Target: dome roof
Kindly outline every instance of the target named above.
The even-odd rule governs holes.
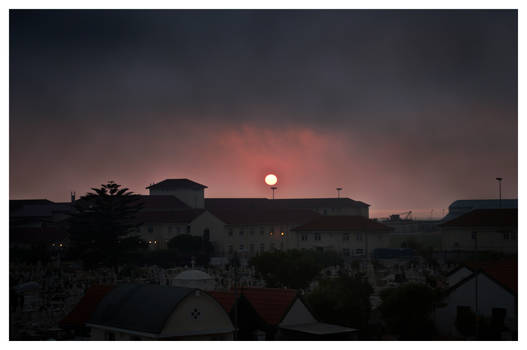
[[[202,271],[198,270],[187,270],[180,273],[173,278],[176,280],[209,280],[213,278],[208,274]]]

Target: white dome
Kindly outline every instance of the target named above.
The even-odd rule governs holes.
[[[212,278],[210,275],[202,271],[198,270],[187,270],[180,273],[174,277],[174,280],[211,280]]]

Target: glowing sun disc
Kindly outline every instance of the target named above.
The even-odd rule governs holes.
[[[266,184],[271,186],[276,184],[277,182],[277,177],[273,174],[268,174],[265,178],[265,182]]]

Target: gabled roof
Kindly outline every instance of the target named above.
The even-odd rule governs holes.
[[[100,285],[90,287],[86,292],[86,293],[75,307],[64,319],[59,322],[60,327],[65,328],[75,328],[84,327],[85,323],[89,320],[92,314],[101,300],[115,287],[113,286],[108,286]]]
[[[294,209],[275,210],[271,209],[259,209],[245,208],[247,209],[231,210],[211,210],[212,214],[227,224],[234,225],[268,225],[272,224],[291,225],[298,225],[307,222],[320,214],[310,210]]]
[[[360,201],[356,201],[349,198],[296,198],[292,199],[277,199],[272,201],[275,206],[279,207],[311,209],[324,208],[335,208],[358,207],[369,207],[369,204]]]
[[[388,232],[393,231],[393,228],[362,216],[336,216],[333,215],[329,216],[319,216],[311,221],[293,229],[296,231],[313,231],[317,230],[338,231],[367,231]]]
[[[269,325],[276,326],[282,321],[298,297],[298,292],[292,289],[270,288],[245,288],[233,290],[226,292],[209,292],[224,308],[228,312],[230,312],[235,302],[239,296],[244,297],[262,320]]]
[[[191,209],[190,207],[176,197],[171,195],[142,195],[141,198],[144,204],[143,211],[157,211],[174,210],[178,210]]]
[[[234,305],[236,300],[238,297],[237,293],[231,291],[227,292],[217,291],[209,291],[208,294],[215,298],[218,303],[224,308],[227,313],[230,313]]]
[[[185,178],[182,179],[166,179],[158,183],[153,184],[145,188],[148,189],[156,189],[169,190],[182,188],[195,189],[203,189],[208,187],[198,183]]]
[[[514,292],[517,293],[518,283],[518,263],[517,259],[509,258],[505,258],[497,261],[491,262],[481,262],[483,263],[473,262],[467,263],[466,266],[473,271],[482,271],[490,277],[505,287]]]
[[[280,323],[290,309],[299,294],[296,290],[275,288],[242,288],[242,295],[246,298],[257,313],[267,324],[274,326]]]
[[[479,262],[470,262],[460,267],[460,268],[465,267],[474,272],[471,275],[460,281],[449,289],[450,292],[469,280],[475,277],[476,273],[482,273],[512,293],[517,295],[518,287],[518,263],[517,259],[511,258],[506,258],[495,261]]]
[[[153,334],[158,334],[162,332],[166,322],[178,304],[187,296],[195,290],[191,288],[177,287],[171,287],[155,285],[125,284],[114,288],[108,293],[103,298],[98,304],[87,323],[91,325],[103,326]]]
[[[348,198],[307,198],[285,199],[278,199],[272,200],[265,198],[205,198],[205,205],[207,209],[212,210],[230,209],[235,210],[250,208],[263,210],[264,209],[278,210],[291,209],[315,210],[325,208],[337,208],[360,207],[368,207],[368,204]]]
[[[448,221],[439,224],[440,227],[506,227],[510,228],[518,226],[518,209],[476,209]]]
[[[203,209],[186,209],[188,210],[166,211],[143,211],[137,214],[137,221],[144,223],[189,223],[191,222],[200,215],[206,211]]]

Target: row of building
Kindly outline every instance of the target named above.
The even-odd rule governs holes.
[[[411,220],[374,220],[369,218],[369,204],[347,198],[268,199],[264,198],[205,198],[204,193],[206,186],[187,179],[168,179],[147,187],[150,195],[142,196],[145,208],[138,214],[138,220],[143,223],[137,233],[154,249],[164,249],[171,238],[181,234],[189,234],[202,237],[213,244],[216,256],[227,256],[235,254],[248,257],[266,251],[296,249],[314,249],[320,251],[335,251],[347,257],[362,257],[380,248],[400,248],[393,246],[393,237],[406,231],[418,236],[424,233],[439,239],[439,245],[433,248],[443,251],[495,251],[508,254],[517,254],[517,200],[489,201],[456,201],[450,206],[448,215],[441,221],[418,222]],[[55,203],[45,200],[12,200],[11,205],[11,244],[22,245],[37,241],[58,246],[67,245],[66,220],[72,209],[72,203]]]

